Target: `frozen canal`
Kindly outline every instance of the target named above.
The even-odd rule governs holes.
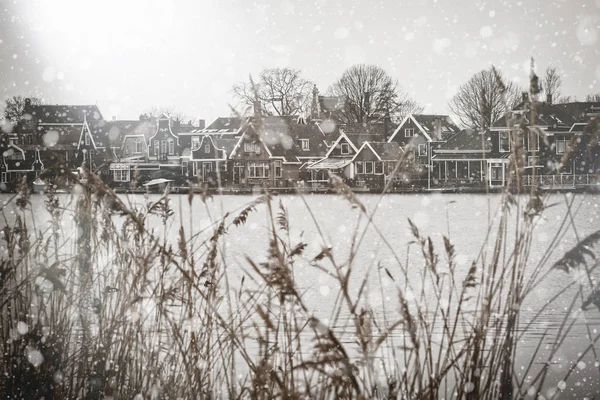
[[[296,281],[309,308],[325,323],[333,319],[332,309],[338,293],[333,279],[310,265],[310,261],[325,248],[330,248],[338,264],[347,266],[351,248],[355,248],[356,256],[352,263],[351,293],[356,293],[363,279],[367,277],[365,304],[378,317],[399,312],[395,286],[401,281],[408,299],[414,299],[421,291],[420,283],[424,265],[422,256],[409,228],[408,217],[412,220],[423,236],[431,236],[442,265],[444,263],[443,236],[449,237],[455,247],[457,267],[463,277],[478,254],[492,254],[494,234],[486,245],[487,227],[496,225],[500,195],[455,195],[422,194],[416,195],[360,195],[369,216],[377,206],[372,225],[367,226],[367,218],[340,196],[328,195],[290,195],[273,197],[274,215],[278,212],[279,200],[289,214],[291,244],[302,242],[307,244],[302,260],[295,265]],[[549,208],[537,220],[528,266],[532,271],[545,259],[542,273],[533,290],[521,306],[521,323],[519,329],[522,335],[516,354],[523,364],[523,379],[530,378],[542,368],[549,368],[549,376],[557,381],[575,366],[567,383],[584,396],[598,391],[599,364],[594,351],[579,359],[580,355],[597,336],[600,329],[600,312],[594,305],[581,312],[579,303],[568,313],[570,302],[577,293],[578,284],[573,285],[555,299],[556,294],[578,279],[577,274],[551,269],[551,265],[578,241],[600,227],[600,196],[586,195],[554,195],[548,199]],[[224,239],[224,251],[231,291],[235,291],[251,269],[245,257],[260,262],[267,256],[269,223],[266,204],[259,204],[243,225],[229,228]],[[198,241],[211,235],[222,215],[230,211],[230,220],[257,196],[222,196],[209,199],[204,205],[197,195],[190,209],[187,196],[174,195],[171,199],[171,206],[175,212],[166,229],[167,238],[175,240],[181,220],[188,236],[198,234]],[[552,242],[567,212],[567,202],[571,202],[573,226],[566,228],[558,241]],[[564,323],[573,327],[552,358],[549,354],[556,342],[556,334]],[[33,195],[32,202],[38,225],[43,225],[43,197]],[[341,332],[351,330],[342,315],[332,328]],[[142,195],[123,197],[128,204],[143,204],[146,200]],[[149,223],[159,235],[166,234],[157,217]],[[531,368],[527,368],[541,338],[542,342]],[[508,232],[514,232],[514,214],[509,220]],[[72,221],[65,220],[64,229],[72,229]],[[403,332],[399,328],[393,334],[402,340]],[[403,280],[401,270],[404,266],[409,273]],[[253,282],[247,278],[245,288],[252,288]],[[441,334],[441,327],[437,326],[432,335]],[[342,335],[350,345],[354,338]],[[157,200],[159,195],[151,195],[148,200]],[[466,335],[470,327],[463,326]]]

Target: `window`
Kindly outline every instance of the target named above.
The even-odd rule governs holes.
[[[5,152],[4,155],[6,159],[11,160],[16,160],[20,161],[25,159],[23,153],[20,151],[15,151],[15,149],[13,148],[11,148]]]
[[[114,170],[114,181],[117,182],[129,182],[130,180],[130,170],[128,169],[123,169],[119,170]]]
[[[411,137],[415,136],[415,133],[414,128],[405,128],[404,133],[405,133],[405,137]]]
[[[303,151],[308,151],[310,149],[309,144],[309,139],[301,139],[301,147]]]
[[[260,154],[260,147],[259,143],[253,142],[245,142],[244,145],[244,151],[248,153],[253,153]]]
[[[533,132],[528,137],[528,151],[539,151],[539,137],[537,133]]]
[[[174,155],[174,140],[172,139],[168,139],[168,154],[170,155]]]
[[[361,161],[357,161],[355,164],[356,169],[356,173],[359,174],[364,174],[364,163]]]
[[[421,156],[427,156],[427,149],[426,144],[419,144],[418,147],[418,155]]]
[[[136,138],[135,141],[135,153],[138,154],[142,153],[142,139],[140,138]]]
[[[494,163],[496,164],[491,164],[491,169],[490,167],[491,172],[490,177],[491,180],[503,180],[503,168],[502,164]]]
[[[269,175],[269,171],[268,162],[251,162],[248,164],[249,168],[249,177],[252,178],[267,178]]]
[[[383,173],[383,162],[381,161],[377,161],[376,163],[375,161],[374,170],[376,171],[374,171],[376,175],[382,175]]]
[[[167,142],[166,140],[162,140],[161,143],[161,152],[163,155],[167,153]]]
[[[159,153],[159,142],[160,141],[156,140],[154,142],[154,153],[157,157]]]
[[[7,183],[7,174],[6,172],[2,172],[1,174],[0,172],[0,182],[3,183]]]
[[[210,152],[210,144],[206,144],[204,147],[204,152],[207,154],[211,153]]]
[[[556,154],[564,154],[567,148],[567,142],[566,138],[562,137],[557,137],[555,144],[556,150]]]
[[[567,161],[560,169],[559,173],[562,174],[573,174],[572,161]]]
[[[365,164],[365,174],[373,174],[373,162],[371,161],[366,161]]]
[[[84,135],[84,142],[86,146],[89,146],[90,144],[90,138],[88,134],[86,132]]]
[[[510,141],[509,132],[499,132],[499,151],[502,152],[509,152],[510,150]]]
[[[537,157],[529,156],[528,155],[527,161],[527,165],[530,166],[538,165],[538,166],[542,165],[542,161],[541,161],[540,157],[536,156]],[[534,162],[534,157],[535,159],[535,165]]]
[[[282,161],[278,160],[275,160],[274,163],[274,168],[275,178],[281,178],[282,176]]]
[[[341,146],[341,154],[350,154],[350,147],[348,143],[342,143]]]
[[[194,150],[198,149],[200,146],[200,137],[198,136],[192,136],[191,143],[191,149]]]

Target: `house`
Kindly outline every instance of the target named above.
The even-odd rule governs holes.
[[[541,187],[572,187],[589,184],[593,178],[592,176],[600,165],[597,144],[591,143],[591,134],[585,131],[589,121],[597,116],[593,104],[580,103],[554,104],[549,96],[545,102],[535,102],[534,115],[528,94],[524,91],[522,102],[512,112],[495,123],[490,129],[492,143],[497,144],[498,152],[504,154],[506,159],[513,152],[516,156],[523,174],[522,185],[530,187],[533,183]],[[511,115],[517,125],[535,126],[523,135],[522,130],[508,128]],[[508,164],[505,160],[502,166],[504,179],[498,183],[506,185],[508,177],[506,170]],[[573,140],[577,147],[570,152],[569,147]],[[490,186],[494,181],[494,176],[490,176]],[[494,165],[500,172],[500,164]]]
[[[220,137],[213,135],[206,134],[198,136],[198,140],[193,140],[190,151],[190,157],[187,159],[190,176],[195,178],[199,181],[206,182],[212,186],[225,186],[232,183],[232,162],[229,157],[238,141],[235,137]]]
[[[574,104],[558,105],[552,103],[549,97],[546,102],[535,103],[534,128],[525,133],[518,127],[531,125],[530,120],[532,116],[528,93],[524,93],[522,102],[508,114],[498,120],[486,132],[463,131],[454,135],[433,149],[432,162],[433,166],[430,183],[432,187],[463,187],[498,188],[518,184],[527,187],[535,183],[538,187],[571,188],[587,185],[592,182],[594,173],[600,165],[598,145],[590,145],[591,136],[584,132],[590,119],[595,117],[595,110],[592,105],[586,110],[587,105],[583,106]],[[569,145],[574,140],[577,144],[577,150],[570,154]],[[519,172],[519,181],[514,171],[516,166]]]
[[[414,170],[413,176],[409,180],[411,185],[417,183],[425,187],[429,181],[429,175],[431,171],[431,160],[433,153],[432,149],[438,146],[451,136],[461,131],[448,115],[409,114],[401,122],[387,141],[396,143],[406,151],[412,154],[414,158],[414,162],[421,167]]]
[[[359,149],[352,159],[353,169],[355,174],[356,186],[365,187],[371,190],[382,190],[390,178],[401,173],[401,169],[396,167],[401,160],[404,152],[400,146],[394,142],[373,142],[365,141]]]
[[[180,140],[182,171],[189,179],[216,184],[219,180],[222,185],[230,183],[232,174],[229,156],[242,133],[240,131],[244,120],[239,117],[219,117],[206,128],[204,120],[200,120],[199,126],[180,131],[178,135]]]
[[[329,147],[323,158],[305,167],[310,174],[307,181],[310,187],[321,187],[328,186],[330,174],[335,174],[344,178],[350,185],[354,185],[354,181],[356,177],[353,160],[359,150],[365,142],[384,142],[390,127],[389,122],[371,122],[369,123],[341,124],[335,125],[333,133],[337,133],[337,138]]]
[[[134,186],[138,186],[140,182],[151,180],[153,175],[159,170],[159,164],[149,161],[149,140],[155,134],[156,128],[156,121],[149,119],[142,119],[138,120],[114,120],[107,123],[108,135],[113,138],[121,138],[121,143],[113,149],[114,153],[113,161],[110,165],[110,177],[107,181],[111,186],[118,187],[130,187],[134,181]]]
[[[324,156],[327,150],[325,141],[326,137],[315,123],[306,121],[302,118],[295,116],[256,116],[249,119],[242,129],[243,132],[230,155],[233,171],[232,179],[234,184],[243,186],[264,185],[275,187],[291,187],[300,179],[302,166],[307,164]]]
[[[67,171],[75,171],[82,167],[93,170],[102,176],[108,172],[108,164],[113,158],[112,148],[121,139],[109,137],[107,129],[107,125],[96,105],[34,105],[26,98],[23,116],[13,131],[3,136],[2,154],[3,160],[0,161],[4,173],[3,177],[5,185],[13,187],[25,175],[29,184],[39,173],[39,169],[60,165],[62,167],[47,176],[52,181]]]
[[[432,162],[432,170],[430,178],[430,187],[463,187],[468,186],[485,187],[486,177],[491,177],[490,186],[504,186],[506,169],[509,154],[500,152],[497,140],[497,136],[493,136],[489,131],[482,133],[472,130],[464,130],[451,136],[446,142],[440,144],[433,149]],[[492,137],[496,138],[493,142]]]

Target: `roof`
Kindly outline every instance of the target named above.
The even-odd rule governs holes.
[[[393,161],[398,160],[403,152],[401,148],[397,143],[393,142],[368,142],[368,144],[379,156],[382,161]]]
[[[338,169],[343,168],[348,165],[352,162],[352,158],[336,158],[334,159],[330,158],[326,158],[313,163],[306,168],[310,170],[333,169]]]
[[[418,114],[412,114],[413,118],[422,126],[425,131],[429,134],[434,132],[436,128],[436,124],[439,119],[441,123],[442,138],[446,135],[456,133],[461,131],[448,115],[440,115]]]
[[[219,117],[205,128],[201,130],[197,128],[195,131],[198,132],[210,133],[225,132],[237,132],[243,124],[243,119],[239,117]]]
[[[587,112],[598,112],[598,107],[600,107],[600,102],[572,102],[570,103],[560,103],[555,105],[555,106],[571,116],[577,121],[585,120]],[[593,107],[596,110],[592,110]]]
[[[434,148],[433,151],[437,153],[456,152],[458,151],[463,152],[467,152],[480,153],[484,151],[488,152],[492,150],[492,144],[489,130],[483,135],[473,130],[464,130],[453,135],[445,142]],[[482,144],[482,135],[484,139]]]
[[[536,103],[536,109],[535,124],[541,126],[547,126],[555,128],[562,126],[570,126],[577,121],[566,109],[555,104],[543,102],[544,103]],[[529,112],[523,109],[523,104],[519,105],[512,112],[515,116],[516,121],[523,117],[527,123],[530,117]],[[492,127],[499,128],[504,128],[508,127],[508,114],[507,114],[492,124]]]
[[[233,138],[212,138],[213,142],[217,148],[225,151],[226,155],[226,157],[229,157],[238,140],[239,139]]]
[[[95,121],[103,121],[102,115],[96,105],[26,105],[24,112],[28,117],[30,115],[33,121],[38,124],[62,124],[83,123],[85,113],[88,121],[91,125]]]
[[[315,158],[322,157],[327,153],[327,147],[325,143],[325,136],[315,123],[307,123],[296,116],[268,116],[261,118],[260,124],[251,124],[247,126],[247,130],[259,129],[259,136],[269,151],[272,157],[282,158],[288,162],[297,162],[299,157],[311,157]],[[301,139],[308,140],[309,150],[302,150],[301,145]]]

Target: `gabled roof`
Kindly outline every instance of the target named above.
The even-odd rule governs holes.
[[[576,122],[576,119],[563,108],[555,104],[540,102],[541,103],[536,103],[535,108],[536,113],[535,118],[535,125],[552,127],[553,128],[569,126]],[[529,110],[523,110],[523,103],[512,111],[516,122],[523,120],[528,124],[531,117]],[[501,129],[508,127],[508,119],[509,115],[508,114],[493,123],[492,127]]]
[[[435,136],[436,126],[439,123],[441,137],[443,140],[447,137],[461,131],[448,115],[415,114],[409,114],[396,128],[391,136],[389,137],[388,141],[390,143],[407,121],[411,120],[428,141],[432,141]]]
[[[445,115],[412,114],[415,121],[432,137],[436,127],[436,121],[440,120],[442,137],[449,135],[460,132],[460,130],[456,124],[452,121],[451,116]]]
[[[95,121],[103,121],[102,115],[96,105],[30,105],[25,107],[25,114],[30,115],[33,121],[38,124],[64,124],[83,123],[85,113],[91,125]]]
[[[352,139],[351,139],[342,131],[340,131],[340,133],[338,137],[333,143],[330,147],[325,155],[325,158],[328,158],[333,151],[336,147],[342,140],[343,139],[352,147],[355,152],[358,152],[359,149],[362,144],[362,141],[361,144],[357,146]],[[350,158],[351,155],[348,155],[348,157],[343,157],[346,158]]]
[[[147,140],[154,134],[156,129],[156,125],[154,122],[147,120],[139,121],[141,120],[115,120],[106,122],[105,130],[107,133],[110,147],[121,147],[123,139],[128,136],[132,136],[143,135]]]
[[[203,130],[205,131],[214,130],[219,131],[223,130],[230,131],[238,131],[242,125],[243,121],[241,117],[219,117]]]
[[[384,142],[367,142],[364,144],[369,146],[375,154],[379,156],[380,160],[385,161],[397,161],[404,152],[402,148],[396,143]]]
[[[555,106],[568,114],[577,121],[582,121],[586,119],[588,113],[594,112],[598,112],[598,108],[600,107],[600,102],[573,102],[569,103],[559,103]]]
[[[432,149],[434,153],[464,153],[462,152],[477,153],[488,152],[492,150],[492,145],[490,133],[487,131],[483,134],[473,130],[464,130],[453,135],[444,143],[442,143]]]

